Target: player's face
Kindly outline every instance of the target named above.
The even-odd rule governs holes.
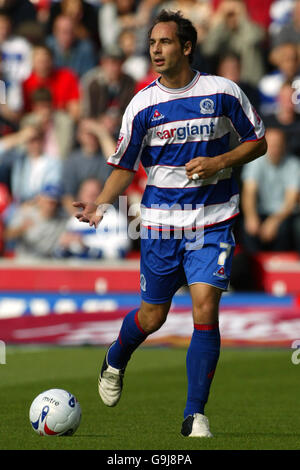
[[[177,33],[177,24],[174,22],[162,22],[155,25],[151,33],[149,44],[150,57],[155,71],[161,74],[174,74],[179,73],[183,65],[187,63],[187,57],[190,52],[190,47],[188,46],[183,49],[180,43]]]

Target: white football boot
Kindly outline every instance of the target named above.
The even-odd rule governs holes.
[[[199,413],[195,413],[194,415],[190,415],[183,421],[181,431],[181,435],[188,437],[214,437],[210,431],[208,418],[204,415]]]
[[[99,394],[102,400],[105,405],[111,407],[115,406],[118,402],[121,396],[123,385],[123,380],[125,369],[117,369],[113,367],[108,364],[107,359],[108,352],[107,350],[103,363],[99,377],[98,384],[98,388]],[[115,343],[112,343],[111,347]]]

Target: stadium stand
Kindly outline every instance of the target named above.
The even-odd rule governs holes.
[[[23,145],[36,133],[43,139],[43,151],[56,169],[54,184],[67,182],[68,189],[65,195],[66,224],[72,214],[71,200],[85,179],[95,177],[102,186],[109,173],[102,168],[111,151],[116,145],[122,114],[131,97],[142,88],[150,84],[157,76],[151,69],[147,49],[147,31],[153,17],[163,8],[180,9],[197,25],[198,41],[194,66],[204,72],[221,74],[237,81],[249,96],[268,127],[280,129],[286,137],[288,153],[297,163],[293,177],[298,195],[292,210],[297,234],[300,226],[300,171],[299,128],[300,124],[299,99],[300,46],[299,23],[300,0],[285,2],[278,0],[147,0],[53,1],[49,0],[23,1],[12,0],[3,3],[0,12],[0,49],[2,61],[1,76],[9,92],[9,100],[0,106],[0,183],[1,187],[0,236],[1,255],[0,264],[0,323],[17,311],[23,322],[32,312],[28,306],[35,305],[34,315],[42,325],[42,318],[55,309],[50,296],[72,294],[57,310],[61,313],[83,308],[76,296],[79,292],[89,296],[96,310],[117,308],[118,316],[124,306],[118,295],[121,291],[128,296],[126,302],[136,304],[139,285],[138,272],[139,244],[136,239],[125,252],[120,241],[119,255],[112,260],[102,258],[80,260],[71,254],[62,262],[55,253],[31,257],[29,251],[25,264],[20,263],[9,238],[5,234],[16,207],[20,210],[25,198],[31,209],[38,204],[36,197],[42,188],[34,184],[43,172],[42,165],[27,165],[28,179],[34,189],[24,197],[19,196],[23,174],[20,169],[19,185],[14,179],[11,152],[24,153]],[[234,261],[235,275],[231,290],[236,293],[243,291],[261,291],[271,306],[275,295],[281,309],[280,297],[287,302],[283,308],[299,305],[300,287],[300,242],[286,239],[284,248],[261,247],[253,254],[243,234],[246,208],[242,207],[235,233],[238,247]],[[131,187],[126,192],[130,204],[139,204],[146,182],[144,170],[140,168]],[[97,161],[83,155],[89,140],[94,142]],[[86,171],[77,171],[74,164],[81,159],[85,162]],[[244,180],[237,171],[238,182],[244,191]],[[19,73],[14,76],[16,61],[20,62]],[[50,297],[36,300],[41,291]],[[266,301],[256,297],[259,306]],[[278,212],[284,199],[278,201]],[[27,306],[18,310],[20,302]],[[128,215],[128,224],[135,218]],[[32,61],[27,57],[32,49]],[[94,295],[101,296],[97,304]],[[19,93],[12,94],[13,86]],[[12,140],[16,135],[24,138]],[[15,293],[11,305],[9,299]]]

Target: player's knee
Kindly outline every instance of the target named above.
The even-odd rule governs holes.
[[[193,314],[195,323],[208,323],[206,324],[214,323],[219,320],[218,319],[218,307],[215,302],[214,302],[210,300],[205,300],[207,301],[200,304],[195,304],[193,307]]]
[[[152,333],[160,329],[160,328],[163,324],[165,322],[165,318],[157,317],[159,318],[156,317],[152,318],[147,321],[147,325],[146,330],[148,333]]]
[[[155,308],[151,309],[147,310],[149,311],[144,311],[140,312],[139,319],[140,324],[144,331],[149,334],[154,332],[158,330],[162,326],[166,319],[166,312],[163,311],[158,308]]]

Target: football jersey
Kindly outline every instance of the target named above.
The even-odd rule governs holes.
[[[233,177],[231,168],[221,170],[211,178],[195,180],[189,180],[186,174],[185,164],[195,157],[213,157],[227,152],[230,148],[230,136],[232,132],[237,133],[240,143],[248,141],[256,141],[264,137],[264,127],[262,121],[244,93],[235,83],[225,78],[196,72],[194,78],[186,87],[178,89],[167,88],[161,84],[159,78],[135,95],[125,111],[115,154],[109,158],[108,163],[119,168],[136,172],[141,162],[147,174],[147,183],[141,203],[141,212],[142,224],[147,227],[159,228],[168,227],[195,227],[208,226],[228,220],[237,215],[239,211],[239,200],[238,187]]]

